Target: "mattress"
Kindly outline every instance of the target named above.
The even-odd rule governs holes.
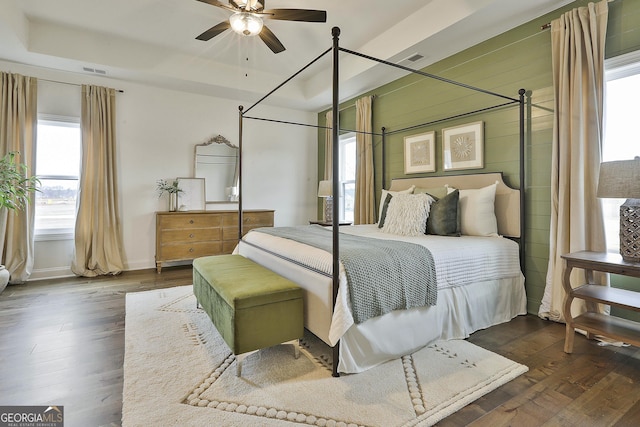
[[[435,262],[438,291],[437,306],[395,311],[356,325],[351,314],[344,266],[340,266],[340,283],[335,307],[332,311],[332,255],[328,252],[290,240],[252,230],[244,238],[236,251],[298,283],[305,291],[305,326],[330,345],[340,344],[339,372],[359,372],[388,360],[418,349],[436,339],[464,338],[476,330],[507,321],[519,314],[526,314],[526,298],[524,290],[524,278],[520,270],[518,245],[514,241],[500,237],[480,237],[472,236],[450,237],[428,235],[409,237],[384,233],[375,224],[341,227],[339,232],[379,239],[399,240],[426,246],[431,252]]]

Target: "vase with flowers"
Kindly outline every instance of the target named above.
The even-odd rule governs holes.
[[[165,193],[169,195],[169,211],[173,212],[177,210],[177,194],[184,191],[179,187],[179,183],[177,179],[170,182],[164,179],[157,180],[157,187],[158,197],[162,197]]]

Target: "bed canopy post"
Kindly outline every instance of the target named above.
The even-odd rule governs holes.
[[[242,174],[243,132],[243,107],[241,104],[239,107],[239,150],[238,163],[238,223],[238,240],[241,241],[243,234],[243,212],[242,201],[243,197],[242,182]]]
[[[339,57],[339,40],[340,30],[337,26],[332,28],[333,44],[333,67],[332,100],[332,176],[333,211],[332,216],[333,257],[332,272],[333,294],[333,307],[335,307],[338,293],[340,264],[339,261],[339,216],[335,214],[339,211],[339,148],[339,67],[338,63]],[[339,347],[340,343],[338,341],[333,348],[333,370],[332,375],[335,377],[339,376],[338,370],[339,352]]]
[[[525,272],[525,222],[525,187],[526,183],[525,176],[525,123],[525,89],[522,88],[518,91],[519,95],[519,148],[519,168],[520,166],[519,175],[520,201],[520,255],[521,271]]]

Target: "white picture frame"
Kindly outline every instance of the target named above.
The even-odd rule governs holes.
[[[205,178],[177,178],[178,186],[181,190],[178,194],[178,210],[182,211],[205,210]]]
[[[442,131],[443,147],[443,169],[446,171],[450,170],[473,169],[484,168],[484,147],[483,122],[479,121],[471,123],[443,129]]]
[[[409,174],[431,172],[436,172],[435,153],[435,132],[432,131],[404,137],[404,173]]]

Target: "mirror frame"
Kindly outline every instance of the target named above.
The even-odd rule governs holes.
[[[196,177],[197,171],[197,153],[198,147],[205,147],[214,144],[223,144],[229,147],[237,150],[236,163],[234,177],[233,181],[238,183],[239,179],[239,147],[235,145],[221,135],[217,135],[204,142],[205,143],[195,144],[194,149],[194,177]],[[224,203],[237,204],[239,200],[205,200],[205,204],[219,204]],[[207,178],[205,175],[205,185],[210,185],[207,182]]]

